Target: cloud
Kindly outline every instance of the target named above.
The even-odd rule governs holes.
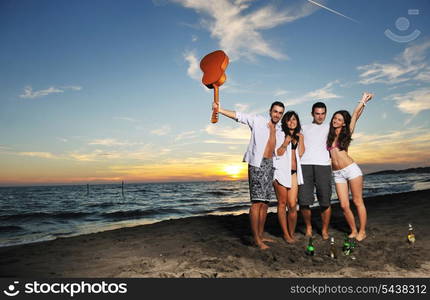
[[[197,136],[196,133],[196,131],[189,131],[181,133],[176,136],[175,141],[179,141],[185,139],[189,139],[193,138]]]
[[[63,156],[66,159],[70,159],[80,161],[86,161],[90,162],[97,161],[110,161],[108,162],[117,161],[148,161],[148,162],[160,159],[163,156],[171,152],[171,149],[157,147],[151,144],[147,144],[137,149],[129,149],[111,150],[107,151],[99,149],[94,150],[85,152],[86,151],[76,151],[68,153]]]
[[[54,87],[52,86],[47,89],[35,91],[34,92],[31,86],[25,86],[23,94],[19,95],[20,99],[21,98],[31,99],[38,98],[52,94],[61,93],[68,89],[77,91],[82,89],[82,87],[78,86],[66,86],[59,88]]]
[[[233,106],[235,106],[235,111],[244,112],[248,110],[249,109],[249,105],[247,104],[237,103]]]
[[[278,90],[275,90],[274,95],[276,97],[284,96],[284,95],[288,94],[288,91],[280,89],[276,89]]]
[[[335,84],[339,84],[339,80],[335,80],[328,83],[323,87],[319,89],[314,90],[307,93],[303,96],[295,98],[292,98],[285,100],[287,105],[295,105],[300,104],[304,102],[315,100],[323,100],[339,98],[341,97],[332,91],[333,87]]]
[[[388,97],[397,102],[397,106],[399,110],[405,113],[409,114],[416,115],[422,111],[430,109],[430,88],[424,88],[416,90],[403,94],[398,94],[392,95]]]
[[[428,128],[418,127],[397,131],[392,131],[380,134],[368,134],[358,133],[354,134],[352,143],[350,148],[351,156],[360,163],[379,164],[412,163],[426,162],[430,161],[430,135]]]
[[[108,152],[98,149],[88,153],[83,153],[73,152],[68,154],[67,157],[74,160],[88,162],[104,160],[108,160],[117,159],[121,158],[121,155],[117,153],[113,152],[113,153]]]
[[[122,120],[135,123],[140,121],[137,120],[129,117],[113,117],[113,119],[118,120]]]
[[[268,42],[263,37],[261,31],[269,29],[308,16],[319,8],[307,2],[301,2],[295,6],[285,7],[276,7],[273,5],[266,5],[260,8],[252,10],[250,9],[252,1],[247,1],[219,0],[215,1],[199,0],[172,0],[187,8],[194,9],[201,17],[201,25],[210,32],[211,36],[219,41],[219,47],[227,52],[230,58],[233,60],[243,57],[253,60],[256,55],[266,56],[276,59],[286,59],[287,55],[276,49]]]
[[[16,154],[20,155],[34,157],[49,159],[54,159],[58,158],[57,156],[49,152],[19,152]]]
[[[137,143],[130,143],[117,141],[116,139],[108,138],[104,139],[96,139],[88,143],[89,145],[93,145],[110,146],[123,146],[134,145]]]
[[[229,144],[227,143],[240,144],[247,144],[249,140],[250,136],[250,129],[246,126],[242,126],[234,128],[232,127],[224,127],[216,126],[210,123],[205,129],[206,133],[220,138],[219,140],[208,140],[204,143],[224,143]]]
[[[416,44],[406,48],[401,54],[394,58],[394,62],[385,64],[379,63],[374,63],[357,67],[357,69],[362,73],[359,75],[361,84],[385,83],[390,85],[405,82],[411,80],[426,82],[430,82],[430,67],[427,61],[427,53],[430,48],[430,41],[427,41],[421,44]]]
[[[187,73],[189,76],[191,78],[195,80],[201,80],[201,75],[202,73],[199,66],[199,61],[193,51],[189,51],[184,53],[184,57],[188,64]]]
[[[171,130],[171,129],[170,125],[163,125],[162,127],[151,131],[152,134],[162,136],[168,134]]]
[[[65,89],[69,89],[73,90],[78,91],[82,90],[82,87],[80,86],[64,86],[60,88]]]

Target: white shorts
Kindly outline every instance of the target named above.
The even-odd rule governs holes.
[[[335,183],[347,183],[347,180],[350,180],[363,175],[361,170],[357,164],[353,163],[348,166],[340,170],[333,170],[333,174]]]

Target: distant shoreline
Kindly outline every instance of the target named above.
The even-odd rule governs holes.
[[[64,186],[85,186],[88,184],[91,186],[100,185],[121,185],[121,180],[117,182],[108,182],[104,183],[100,182],[91,183],[50,183],[33,184],[11,185],[1,185],[0,183],[0,188],[8,188],[31,187],[48,187],[57,186],[55,187]],[[165,184],[176,183],[178,184],[183,183],[218,182],[229,182],[238,181],[240,182],[247,181],[246,177],[245,179],[227,180],[206,180],[172,181],[159,181],[137,182],[128,182],[124,179],[124,184],[128,185],[133,184]],[[419,173],[430,173],[430,166],[426,167],[411,168],[399,170],[386,170],[363,174],[366,175],[385,175],[396,174]]]
[[[420,167],[416,168],[411,168],[400,170],[385,170],[371,173],[365,174],[368,175],[380,175],[397,174],[416,173],[430,173],[430,167]]]

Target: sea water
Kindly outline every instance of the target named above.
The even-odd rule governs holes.
[[[123,227],[147,224],[168,219],[213,214],[238,214],[247,213],[249,209],[249,190],[247,181],[217,181],[215,182],[185,182],[125,184],[123,194],[120,184],[108,184],[90,185],[88,193],[86,185],[41,186],[25,187],[0,187],[0,246],[28,243],[113,229]],[[430,174],[411,174],[379,175],[365,175],[363,196],[367,197],[380,195],[430,189]],[[273,193],[273,201],[268,211],[276,212],[276,199]],[[333,186],[332,203],[337,202],[337,197]]]

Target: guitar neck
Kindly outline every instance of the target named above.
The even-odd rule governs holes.
[[[213,85],[214,91],[214,103],[215,103],[219,105],[219,87],[217,85]],[[217,123],[218,119],[218,109],[214,109],[212,113],[211,122],[213,123]]]

